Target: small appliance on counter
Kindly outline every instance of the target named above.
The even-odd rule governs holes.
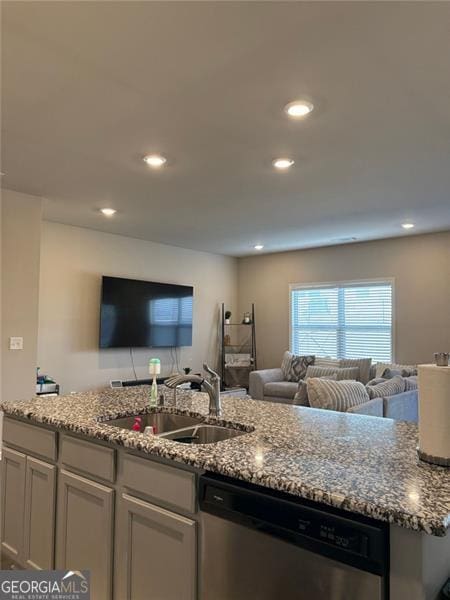
[[[419,444],[418,453],[421,460],[431,463],[449,467],[450,463],[450,366],[439,366],[434,364],[418,365],[419,403]]]
[[[55,396],[59,395],[60,387],[52,378],[44,374],[40,374],[40,367],[37,367],[36,372],[36,389],[35,394],[41,396]]]

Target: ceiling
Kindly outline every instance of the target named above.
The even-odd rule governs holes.
[[[254,253],[253,245],[263,243],[265,252],[342,243],[353,237],[363,240],[410,234],[399,227],[404,220],[416,223],[414,233],[450,229],[450,3],[443,2],[18,2],[2,1],[2,158],[2,187],[45,197],[45,219],[196,249],[238,256]],[[311,98],[316,109],[303,121],[290,121],[283,112],[284,104],[298,98]],[[152,171],[141,158],[154,151],[168,156],[167,167]],[[287,172],[276,172],[270,162],[277,156],[291,156],[296,164]],[[97,211],[104,206],[118,209],[115,217],[107,219]]]

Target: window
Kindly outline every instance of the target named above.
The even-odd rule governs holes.
[[[392,283],[388,281],[375,282],[331,284],[320,286],[291,286],[290,297],[291,329],[291,351],[296,354],[312,354],[337,358],[351,358],[370,357],[377,361],[392,361]]]
[[[153,324],[163,325],[184,324],[192,324],[193,297],[178,297],[162,298],[151,300],[149,304],[150,312],[150,322]]]

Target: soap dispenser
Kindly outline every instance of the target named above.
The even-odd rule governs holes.
[[[152,358],[149,362],[149,372],[153,379],[151,388],[150,403],[150,407],[156,407],[158,403],[158,390],[157,385],[156,376],[160,374],[161,366],[160,359],[156,358]]]

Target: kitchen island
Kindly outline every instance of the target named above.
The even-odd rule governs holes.
[[[161,509],[160,519],[169,517],[168,508],[172,509],[178,533],[195,553],[196,500],[193,496],[196,478],[204,471],[218,474],[390,524],[391,569],[390,574],[391,600],[433,600],[450,573],[450,473],[448,469],[418,462],[416,450],[418,434],[416,424],[229,397],[224,398],[221,420],[207,418],[208,403],[206,394],[178,391],[176,406],[172,390],[165,390],[165,406],[155,410],[202,417],[206,421],[237,429],[243,434],[217,443],[196,445],[183,443],[113,426],[107,420],[148,412],[149,387],[137,387],[118,390],[107,390],[54,398],[35,398],[29,401],[0,405],[6,416],[3,464],[3,519],[23,485],[25,492],[25,532],[14,537],[15,521],[2,526],[2,551],[21,565],[49,568],[52,564],[65,569],[77,556],[76,518],[86,517],[93,536],[106,535],[110,550],[97,561],[104,578],[93,597],[109,599],[124,600],[131,579],[138,577],[139,570],[120,563],[120,552],[114,551],[116,533],[122,548],[131,542],[125,539],[131,513],[143,516],[148,499]],[[28,555],[34,550],[30,530],[35,518],[26,490],[33,486],[32,474],[40,470],[40,486],[45,479],[50,500],[57,496],[56,517],[48,517],[49,523],[55,521],[56,552],[47,554],[46,564],[38,565]],[[187,559],[189,552],[178,558],[183,566],[183,579],[192,578],[182,597],[197,598],[196,565]],[[45,436],[29,436],[23,428],[31,425]],[[156,491],[148,486],[148,477],[159,484]],[[85,501],[89,494],[96,494],[96,505]],[[92,481],[96,491],[87,488]]]

